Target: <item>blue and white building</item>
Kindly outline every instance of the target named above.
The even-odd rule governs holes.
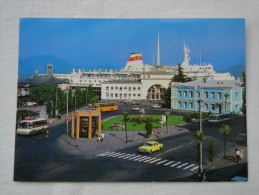
[[[219,113],[232,113],[241,114],[242,100],[242,92],[241,81],[235,80],[210,80],[204,79],[202,80],[197,80],[185,83],[172,83],[171,88],[171,108],[180,110],[199,111],[200,109],[200,101],[201,103],[201,110],[206,112]]]

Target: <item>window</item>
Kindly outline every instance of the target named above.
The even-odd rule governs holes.
[[[140,97],[140,94],[138,94],[138,97]]]
[[[196,95],[199,99],[200,97],[200,92],[196,92]]]
[[[218,99],[221,99],[221,92],[218,92]]]
[[[113,98],[113,93],[112,94],[111,92],[110,97]]]
[[[238,92],[235,92],[235,96],[237,100],[238,98]]]
[[[109,98],[109,93],[106,93],[106,98]]]
[[[187,91],[184,91],[184,97],[187,97]]]
[[[181,108],[181,102],[178,102],[178,107]]]
[[[122,91],[122,87],[120,87],[119,90]]]
[[[190,91],[190,97],[193,97],[193,93],[194,92]]]
[[[109,90],[109,87],[106,87],[106,90]]]
[[[211,98],[215,98],[215,93],[213,92],[211,92]]]
[[[190,103],[190,107],[192,110],[193,107],[193,103]]]
[[[208,92],[205,92],[205,98],[208,98]]]
[[[136,95],[137,94],[133,94],[134,98]]]
[[[178,91],[178,96],[181,97],[181,91]]]
[[[127,87],[124,87],[124,90],[127,90]]]
[[[187,108],[187,102],[184,102],[184,108]]]
[[[115,87],[115,90],[118,90],[118,87]]]
[[[211,104],[211,110],[215,110],[215,104]]]
[[[118,98],[118,94],[116,92],[115,94],[115,98]]]
[[[140,87],[138,87],[139,92],[140,91]]]
[[[125,98],[127,98],[127,94],[125,92],[124,97]]]
[[[131,91],[131,87],[129,87],[129,91]]]
[[[205,110],[208,110],[208,104],[205,104]]]
[[[137,88],[133,87],[133,91],[137,90],[135,89]]]

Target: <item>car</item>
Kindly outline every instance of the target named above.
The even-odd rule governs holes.
[[[157,104],[153,104],[152,107],[155,108],[161,108],[161,105]]]
[[[122,124],[120,123],[113,123],[111,127],[113,129],[122,129],[126,127]]]
[[[235,138],[237,143],[244,143],[246,140],[246,133],[238,133]]]
[[[137,101],[132,101],[131,104],[134,105],[140,105],[141,103]]]
[[[141,109],[137,106],[133,106],[131,109],[131,110],[136,111],[140,110]]]
[[[131,101],[124,101],[124,104],[131,104]]]
[[[159,151],[163,148],[163,144],[160,143],[156,141],[149,141],[147,142],[142,146],[138,148],[138,151],[142,153],[147,153],[151,154],[152,152]]]

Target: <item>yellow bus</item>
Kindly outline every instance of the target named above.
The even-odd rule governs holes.
[[[98,110],[102,112],[109,111],[113,111],[118,110],[118,104],[114,102],[99,102],[97,103],[93,103],[92,106],[92,110]]]

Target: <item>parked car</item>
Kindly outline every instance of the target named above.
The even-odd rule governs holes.
[[[141,109],[137,106],[133,106],[131,110],[136,111],[140,110]]]
[[[138,151],[142,153],[147,153],[151,154],[153,152],[161,150],[163,148],[163,144],[159,143],[156,141],[149,141],[147,142],[142,146],[138,148]]]
[[[246,133],[238,133],[235,138],[237,143],[244,143],[246,140]]]
[[[153,104],[152,107],[155,108],[161,108],[161,105],[157,104]]]
[[[122,124],[120,123],[113,123],[111,127],[113,129],[121,129],[126,127]]]
[[[137,101],[132,101],[131,104],[134,105],[140,105],[141,103]]]

